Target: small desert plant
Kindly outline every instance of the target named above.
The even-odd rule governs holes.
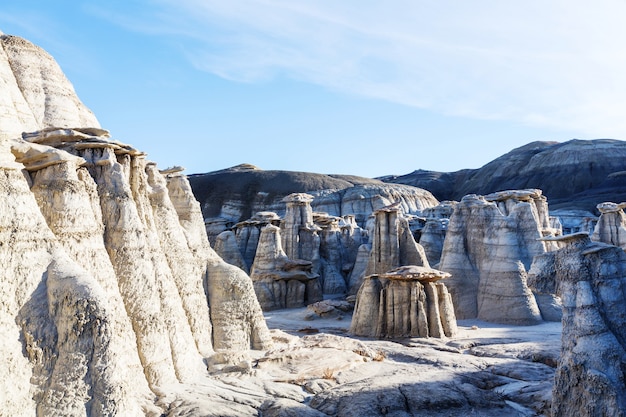
[[[377,351],[374,357],[373,356],[373,361],[381,362],[382,361],[386,358],[386,355],[384,351],[379,351],[381,350]]]
[[[330,368],[325,368],[323,372],[323,378],[329,380],[334,378],[334,370]]]

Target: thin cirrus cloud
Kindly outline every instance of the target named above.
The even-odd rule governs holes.
[[[394,0],[389,2],[324,0],[305,2],[286,0],[243,0],[226,2],[218,0],[159,0],[151,3],[158,9],[151,17],[160,21],[142,25],[153,32],[160,27],[161,33],[182,38],[185,55],[195,67],[233,81],[253,83],[282,76],[320,85],[343,93],[390,101],[455,116],[483,119],[507,120],[532,126],[575,131],[595,137],[626,137],[626,120],[622,110],[626,107],[626,55],[622,52],[626,39],[626,28],[622,21],[626,13],[626,3],[618,0],[602,0],[593,4],[583,1],[546,1],[505,2],[489,0],[475,2]]]

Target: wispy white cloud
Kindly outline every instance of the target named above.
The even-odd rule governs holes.
[[[110,16],[130,28],[184,39],[185,54],[196,67],[228,79],[244,82],[255,82],[281,75],[317,84],[347,93],[391,101],[448,114],[485,119],[502,119],[558,129],[578,130],[591,136],[626,137],[626,55],[623,51],[626,43],[626,3],[619,0],[581,1],[544,1],[504,2],[496,0],[466,1],[391,0],[387,2],[322,0],[306,2],[287,0],[153,0],[150,13],[139,20]]]

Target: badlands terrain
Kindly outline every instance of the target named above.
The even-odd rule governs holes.
[[[81,101],[51,55],[22,38],[0,34],[0,335],[0,416],[625,416],[626,408],[626,215],[623,210],[624,142],[611,140],[530,143],[476,170],[442,173],[420,171],[378,179],[266,170],[248,164],[188,177],[177,167],[160,169],[144,152],[114,138]]]

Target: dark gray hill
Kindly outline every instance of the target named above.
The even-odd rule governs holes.
[[[622,202],[626,200],[626,142],[612,139],[580,140],[575,139],[563,143],[553,142],[533,142],[513,150],[478,169],[444,173],[419,170],[403,176],[388,176],[380,179],[389,182],[411,185],[429,190],[440,200],[459,200],[465,195],[473,193],[486,194],[502,190],[510,189],[541,188],[548,199],[551,209],[564,208],[576,208],[594,211],[597,204],[606,201]]]
[[[407,185],[387,183],[380,180],[349,175],[329,175],[305,172],[270,170],[266,171],[249,164],[243,164],[227,169],[201,174],[190,175],[189,180],[195,196],[201,204],[204,218],[222,217],[235,222],[251,218],[256,212],[268,210],[281,213],[285,206],[281,199],[292,193],[309,193],[317,196],[312,208],[335,215],[355,214],[359,223],[375,209],[395,201],[402,201],[409,212],[436,205],[437,201],[430,192]]]

